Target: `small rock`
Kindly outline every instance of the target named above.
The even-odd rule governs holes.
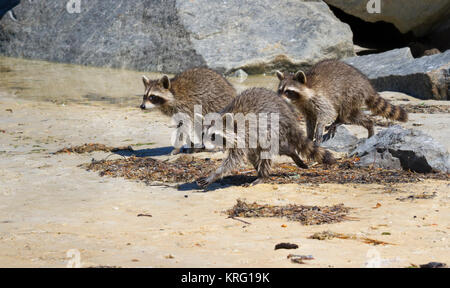
[[[276,245],[274,250],[283,249],[297,249],[299,246],[297,244],[289,243],[280,243]]]
[[[324,142],[322,142],[321,146],[327,149],[332,150],[338,152],[349,152],[355,149],[360,142],[365,140],[360,140],[354,135],[343,125],[340,125],[336,130],[335,136]]]
[[[410,129],[405,129],[398,125],[395,125],[381,131],[358,146],[354,151],[349,154],[352,156],[358,156],[360,160],[357,165],[366,167],[372,165],[379,168],[392,169],[402,169],[420,173],[429,173],[435,171],[441,171],[445,173],[450,173],[450,156],[445,147],[430,136],[421,131]]]
[[[239,83],[241,83],[245,82],[245,81],[248,77],[248,75],[244,70],[240,69],[238,70],[234,73],[234,77],[236,77],[237,78]]]
[[[447,264],[446,263],[436,262],[429,262],[429,263],[421,265],[420,264],[420,268],[447,268]]]

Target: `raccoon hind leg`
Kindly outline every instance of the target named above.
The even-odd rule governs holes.
[[[243,154],[242,149],[230,149],[228,155],[222,163],[220,167],[215,170],[211,175],[205,178],[201,178],[196,182],[200,187],[205,188],[214,182],[230,172],[241,163],[245,155]]]
[[[353,110],[349,118],[349,122],[352,124],[358,125],[363,127],[367,129],[368,131],[368,138],[372,137],[374,134],[374,123],[370,116],[363,113],[359,110]]]
[[[270,159],[262,159],[257,155],[251,155],[250,157],[249,155],[249,160],[257,171],[258,173],[257,179],[250,183],[245,184],[244,186],[247,187],[256,185],[262,183],[264,183],[267,178],[269,177],[272,164],[272,160]]]
[[[298,167],[303,169],[307,169],[309,168],[299,156],[295,149],[295,148],[286,147],[285,145],[285,147],[281,147],[280,151],[280,155],[285,155],[291,158]]]

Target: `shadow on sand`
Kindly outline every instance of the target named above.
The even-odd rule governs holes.
[[[129,150],[127,149],[114,151],[113,153],[123,156],[128,157],[132,156],[139,157],[147,157],[169,155],[174,148],[175,147],[169,146],[165,147],[161,147],[145,149],[135,150]]]
[[[181,184],[177,187],[179,191],[188,191],[197,190],[197,192],[208,192],[229,187],[236,186],[241,186],[253,182],[257,178],[256,176],[238,175],[230,175],[232,176],[227,176],[220,180],[218,180],[210,185],[207,189],[203,189],[198,186],[196,182],[192,182],[186,183]]]

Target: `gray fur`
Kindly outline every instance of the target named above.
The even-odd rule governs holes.
[[[279,117],[279,154],[291,157],[296,164],[301,168],[307,168],[307,166],[299,157],[299,153],[308,158],[323,163],[334,163],[335,161],[331,153],[316,145],[311,141],[305,137],[297,121],[295,111],[281,98],[274,92],[264,88],[251,88],[243,92],[221,111],[221,114],[231,113],[234,115],[241,113],[244,115],[251,113],[258,115],[260,113],[278,113]],[[272,162],[270,159],[262,159],[260,156],[262,151],[268,151],[261,148],[258,142],[257,148],[227,148],[228,154],[219,168],[208,177],[199,180],[198,183],[201,187],[205,187],[229,173],[246,159],[254,166],[258,173],[258,177],[252,185],[263,182],[269,175]],[[246,129],[246,147],[249,147],[248,129]],[[268,118],[268,131],[270,131],[270,115]],[[208,133],[205,137],[211,137]]]
[[[343,62],[335,60],[325,60],[316,64],[306,73],[287,74],[289,73],[276,73],[279,79],[278,94],[288,98],[300,112],[305,115],[307,127],[307,136],[317,144],[321,144],[323,130],[327,124],[332,123],[328,128],[329,132],[325,135],[325,139],[333,136],[338,126],[345,123],[360,125],[367,129],[369,139],[373,134],[373,120],[362,112],[361,107],[366,104],[373,114],[400,121],[407,121],[407,114],[402,108],[392,105],[386,100],[380,97],[371,84],[368,78],[357,69]]]
[[[208,68],[193,68],[183,72],[170,79],[165,74],[160,80],[149,80],[144,76],[145,92],[141,108],[145,109],[147,104],[152,104],[167,116],[172,116],[179,112],[187,114],[191,122],[193,122],[194,110],[194,105],[202,105],[202,111],[203,115],[208,113],[219,112],[236,96],[236,92],[234,88],[223,76]],[[152,97],[152,95],[158,95],[158,97]],[[175,153],[179,152],[178,148]]]

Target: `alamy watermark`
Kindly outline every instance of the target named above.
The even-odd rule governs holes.
[[[185,144],[189,147],[198,148],[204,147],[209,150],[218,148],[223,149],[237,148],[242,149],[253,149],[260,148],[262,151],[260,157],[263,159],[270,159],[279,153],[279,113],[249,113],[245,115],[241,113],[232,114],[228,113],[222,115],[218,113],[210,113],[202,115],[202,105],[194,105],[194,117],[193,121],[186,113],[178,113],[173,116],[172,121],[178,126],[172,134],[171,140],[174,147],[179,148]]]
[[[371,14],[380,14],[381,12],[381,0],[369,0],[366,6],[367,12]]]
[[[69,0],[66,5],[66,9],[69,14],[74,14],[74,13],[78,14],[81,13],[81,0]]]
[[[66,268],[81,268],[81,254],[79,250],[75,249],[71,249],[67,251],[66,256],[68,259],[67,263]]]

